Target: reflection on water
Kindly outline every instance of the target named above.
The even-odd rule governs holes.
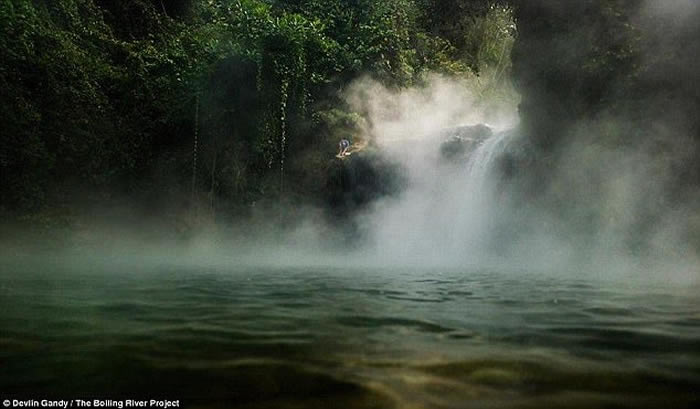
[[[28,269],[4,267],[0,276],[0,389],[3,395],[30,398],[49,397],[164,398],[182,400],[186,406],[227,407],[321,408],[334,407],[365,408],[573,407],[700,407],[700,304],[696,288],[633,287],[582,279],[569,279],[489,272],[290,270],[199,271],[165,268],[146,271],[77,271],[57,267]]]

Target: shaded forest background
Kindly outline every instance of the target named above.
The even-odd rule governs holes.
[[[2,0],[0,8],[0,88],[0,122],[2,126],[0,208],[5,218],[25,220],[40,224],[65,223],[89,205],[143,204],[144,209],[187,208],[194,202],[222,215],[240,214],[260,200],[323,200],[329,164],[340,137],[352,137],[361,118],[342,103],[341,91],[353,80],[366,74],[393,88],[420,84],[427,72],[477,76],[485,68],[501,70],[501,79],[508,79],[514,30],[511,9],[494,3],[426,0],[298,0],[276,1],[248,0],[142,0],[120,1],[82,0]]]
[[[700,119],[698,6],[678,0],[686,9],[649,11],[651,2],[635,0],[534,1],[382,0],[0,0],[0,123],[2,127],[0,151],[0,212],[3,218],[45,226],[70,223],[84,207],[140,203],[145,213],[203,207],[218,218],[244,214],[259,201],[324,201],[331,159],[340,136],[354,137],[363,115],[350,110],[339,95],[352,80],[368,75],[391,87],[419,86],[429,72],[482,79],[484,98],[509,98],[488,81],[511,81],[521,95],[521,129],[535,147],[532,155],[515,166],[531,193],[545,191],[550,171],[560,165],[561,151],[571,140],[616,147],[645,145],[655,155],[667,152],[676,176],[665,200],[687,202],[696,196],[700,175]],[[689,156],[677,161],[678,140]],[[567,195],[554,193],[547,200],[563,202]]]

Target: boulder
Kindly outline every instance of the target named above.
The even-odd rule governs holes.
[[[441,140],[443,141],[440,146],[440,153],[443,158],[449,160],[457,160],[465,158],[473,151],[486,139],[493,135],[493,130],[488,125],[482,124],[468,126],[460,126],[443,130],[439,134]]]

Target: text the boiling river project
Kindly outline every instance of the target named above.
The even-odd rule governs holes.
[[[173,408],[180,408],[180,400],[158,400],[154,399],[146,400],[137,400],[133,399],[119,400],[106,400],[102,399],[86,400],[81,399],[61,400],[23,400],[13,399],[13,400],[3,400],[3,406],[7,408],[55,408],[68,409],[69,407],[82,408],[115,408],[119,409],[128,408],[160,408],[164,409]]]

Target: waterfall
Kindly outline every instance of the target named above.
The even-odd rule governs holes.
[[[512,150],[516,133],[512,131],[500,132],[485,132],[482,126],[462,126],[443,131],[435,138],[427,138],[421,143],[410,143],[388,146],[405,168],[407,177],[406,186],[400,195],[381,201],[362,217],[363,229],[371,233],[370,239],[377,244],[378,257],[396,262],[409,263],[461,264],[486,259],[494,242],[494,235],[500,234],[504,215],[502,195],[495,195],[497,168],[503,154]],[[444,149],[446,142],[450,153],[446,154]]]
[[[494,235],[498,233],[504,215],[502,198],[497,189],[498,166],[500,158],[509,149],[514,138],[514,131],[495,132],[481,141],[459,166],[462,178],[458,178],[449,184],[447,191],[441,198],[442,202],[439,206],[440,211],[445,213],[448,217],[437,218],[438,225],[442,225],[438,239],[443,241],[441,247],[445,252],[442,256],[453,257],[470,253],[471,261],[478,257],[485,257],[490,250]],[[449,178],[449,173],[441,175],[443,180]]]
[[[478,191],[483,191],[490,173],[494,168],[498,159],[507,149],[513,137],[513,132],[503,131],[495,133],[483,141],[470,155],[466,166],[469,182],[472,188]]]

